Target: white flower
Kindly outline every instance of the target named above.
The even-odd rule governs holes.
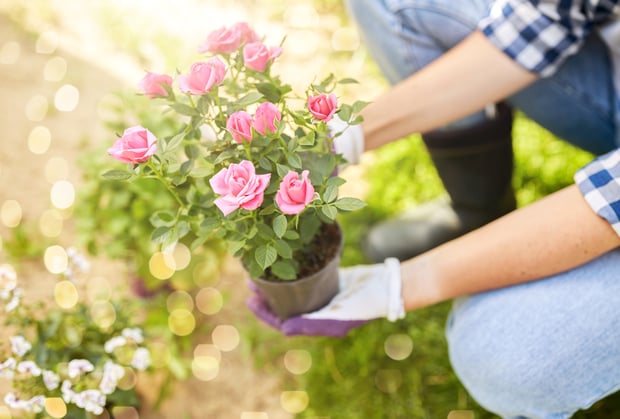
[[[12,298],[8,302],[5,307],[5,311],[7,312],[11,312],[12,311],[19,306],[20,300],[22,294],[22,290],[20,288],[16,288],[13,292]]]
[[[52,371],[46,370],[44,371],[43,372],[43,380],[45,385],[48,390],[52,390],[57,389],[60,383],[60,377]]]
[[[134,353],[133,358],[130,365],[137,369],[142,371],[146,369],[150,364],[150,355],[149,351],[145,348],[137,348]]]
[[[14,371],[16,367],[16,362],[14,358],[10,357],[2,363],[0,365],[0,378],[4,378],[11,379],[14,377]]]
[[[143,342],[143,337],[142,330],[138,328],[126,328],[121,331],[122,336],[135,342],[139,344]]]
[[[104,345],[104,349],[106,353],[111,353],[117,348],[124,346],[127,342],[126,338],[122,336],[116,336],[107,341]]]
[[[9,338],[11,342],[12,352],[19,357],[21,357],[27,353],[32,347],[32,346],[23,336],[19,335],[17,336],[13,336]]]
[[[64,380],[61,386],[61,390],[63,399],[66,403],[72,403],[76,394],[72,389],[72,385],[70,381],[66,380]]]
[[[19,398],[13,393],[9,391],[4,398],[4,403],[13,409],[25,410],[26,411],[38,413],[42,411],[45,403],[45,397],[41,395],[35,396],[28,400],[23,400]]]
[[[9,297],[11,292],[16,288],[17,284],[17,276],[13,268],[9,265],[3,264],[5,265],[0,265],[0,299],[7,300]]]
[[[76,359],[69,362],[68,367],[68,374],[70,378],[75,378],[85,373],[90,372],[94,370],[94,366],[90,361],[83,359]]]
[[[42,371],[35,362],[31,361],[23,361],[18,364],[16,369],[19,373],[28,374],[29,374],[36,377],[41,375]]]
[[[76,394],[75,393],[74,402],[77,406],[87,411],[98,415],[103,413],[103,408],[106,403],[106,399],[105,395],[98,390],[86,390]]]
[[[123,367],[111,361],[107,361],[105,365],[102,379],[100,383],[100,389],[103,394],[110,394],[114,392],[116,388],[118,381],[124,376],[125,372]]]

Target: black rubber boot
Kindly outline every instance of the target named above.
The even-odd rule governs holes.
[[[511,132],[512,128],[512,112],[506,105],[498,105],[495,117],[471,127],[459,129],[436,131],[422,136],[448,195],[404,213],[394,219],[383,222],[371,228],[364,244],[366,257],[373,262],[380,262],[389,257],[395,257],[402,261],[408,259],[477,228],[515,209],[516,203],[512,186],[513,156]]]

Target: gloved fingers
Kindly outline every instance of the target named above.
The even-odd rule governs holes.
[[[298,316],[289,319],[283,322],[281,330],[286,336],[304,335],[305,336],[313,336],[336,337],[341,338],[346,336],[351,329],[362,325],[368,322],[368,320],[344,320],[322,319],[315,320],[313,319],[307,319],[302,316]]]

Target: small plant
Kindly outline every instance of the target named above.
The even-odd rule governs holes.
[[[338,84],[355,82],[350,79],[337,80],[332,76],[310,86],[303,96],[295,96],[290,86],[271,73],[272,65],[282,52],[281,46],[266,46],[246,23],[237,24],[211,32],[198,50],[208,57],[191,65],[188,73],[176,75],[176,87],[173,76],[148,72],[139,85],[145,95],[164,104],[165,109],[152,112],[174,112],[181,123],[178,132],[161,137],[142,125],[127,128],[108,151],[111,156],[127,165],[123,168],[106,171],[104,178],[130,181],[157,179],[174,199],[177,210],[155,211],[149,218],[154,227],[152,237],[165,251],[181,240],[190,240],[193,249],[210,240],[221,240],[227,243],[230,252],[240,258],[251,276],[281,280],[294,280],[301,274],[321,267],[315,256],[321,254],[322,245],[311,246],[325,225],[333,223],[339,213],[357,210],[365,205],[358,199],[338,196],[338,189],[345,181],[336,174],[338,165],[344,163],[343,156],[333,153],[333,140],[341,132],[330,132],[326,123],[336,116],[350,124],[358,124],[362,119],[355,116],[366,103],[340,104],[333,92]]]
[[[126,300],[112,303],[115,310],[115,322],[96,322],[91,314],[91,303],[80,300],[64,309],[56,305],[52,307],[43,303],[24,304],[22,300],[24,292],[19,285],[16,273],[11,265],[1,265],[0,270],[0,309],[4,310],[5,330],[12,332],[7,343],[0,348],[0,378],[8,379],[14,388],[4,396],[4,402],[11,408],[33,417],[45,417],[46,399],[63,399],[68,418],[87,418],[91,414],[97,415],[115,406],[136,406],[140,403],[134,389],[119,385],[129,370],[144,371],[150,364],[150,352],[145,346],[142,330],[132,324]],[[81,285],[77,276],[88,268],[86,260],[73,249],[67,249],[69,264],[57,284],[73,290]]]

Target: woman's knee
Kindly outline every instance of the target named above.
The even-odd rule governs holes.
[[[473,397],[487,409],[507,418],[525,417],[550,419],[570,417],[577,410],[586,408],[596,401],[620,388],[620,332],[617,327],[620,317],[620,283],[617,279],[619,274],[620,251],[615,251],[577,269],[546,279],[477,295],[457,302],[449,320],[447,330],[450,357],[454,370]]]

